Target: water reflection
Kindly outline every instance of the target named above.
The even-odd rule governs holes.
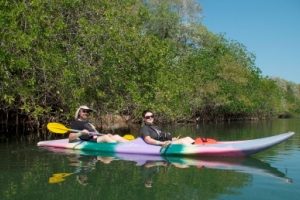
[[[59,153],[68,155],[69,164],[74,167],[74,172],[54,173],[52,177],[48,178],[50,183],[59,183],[65,180],[66,177],[76,174],[76,180],[83,185],[87,185],[89,182],[88,174],[95,169],[96,162],[101,162],[105,164],[110,164],[114,161],[122,161],[135,162],[136,166],[140,166],[143,181],[146,188],[150,188],[153,187],[153,177],[160,172],[167,173],[172,167],[179,168],[188,168],[195,165],[199,169],[204,169],[229,170],[236,173],[254,174],[262,176],[268,176],[281,179],[287,183],[292,183],[292,179],[288,178],[285,173],[272,166],[268,163],[262,161],[256,158],[250,157],[231,158],[229,157],[207,157],[197,158],[165,156],[164,157],[160,156],[142,155],[128,154],[89,152],[75,150],[51,148],[44,148],[46,149],[59,154]]]
[[[109,156],[108,154],[102,155],[90,154],[82,152],[70,150],[60,149],[51,148],[47,148],[48,150],[68,155],[68,160],[70,163],[69,165],[74,167],[74,171],[70,173],[62,172],[64,173],[54,173],[49,179],[49,183],[59,183],[65,181],[66,177],[68,177],[75,174],[77,180],[79,184],[84,185],[84,186],[92,182],[89,181],[88,174],[93,170],[95,170],[96,164],[99,161],[105,164],[110,164],[112,160],[113,161],[117,158],[113,156]]]
[[[287,199],[299,199],[300,180],[298,176],[300,156],[299,150],[300,144],[300,126],[299,119],[284,119],[268,121],[222,124],[211,124],[195,126],[172,126],[165,130],[177,135],[198,137],[202,136],[211,137],[221,140],[242,140],[274,135],[282,132],[293,131],[297,132],[291,139],[269,150],[260,153],[251,158],[241,159],[216,159],[160,158],[132,155],[99,154],[95,155],[83,152],[62,150],[62,152],[51,151],[36,146],[37,141],[25,142],[5,142],[0,144],[1,161],[0,168],[0,199],[30,199],[34,200],[79,199],[141,199],[145,200],[160,199],[262,199],[268,197],[272,199],[279,199],[283,197]],[[168,162],[167,166],[160,165],[159,170],[151,175],[152,187],[146,188],[142,172],[143,165],[154,160],[160,162]],[[86,176],[88,180],[80,179],[84,186],[76,179],[82,172],[75,173],[80,159],[90,162],[89,157],[98,158],[91,170],[82,171]],[[49,178],[61,173],[66,173],[65,177],[61,176],[64,180],[58,183],[49,184]],[[288,178],[293,178],[293,184],[284,184],[292,180]],[[80,156],[89,158],[72,159]],[[48,138],[40,138],[41,141]]]
[[[191,165],[195,165],[199,168],[206,168],[226,170],[232,170],[241,173],[254,174],[264,176],[270,176],[275,178],[279,178],[283,180],[287,183],[292,183],[292,179],[286,177],[286,173],[281,172],[277,168],[273,167],[268,163],[262,161],[256,158],[250,157],[233,158],[229,157],[223,157],[225,158],[219,157],[221,158],[204,158],[200,159],[178,158],[172,158],[171,160],[172,162],[183,163],[190,166]]]
[[[157,173],[162,169],[163,166],[163,170],[167,171],[168,170],[168,166],[170,166],[170,163],[164,160],[165,161],[159,160],[155,161],[153,160],[149,160],[144,163],[141,168],[142,174],[143,179],[145,187],[147,188],[151,188],[153,183],[153,175]]]
[[[70,173],[62,172],[64,173],[57,173],[53,174],[53,176],[49,178],[49,183],[59,183],[65,180],[65,178],[70,176],[74,174],[76,174],[76,180],[82,185],[86,185],[89,183],[87,174],[90,172],[95,169],[95,167],[97,160],[95,156],[75,155],[77,154],[73,155],[67,159],[69,160],[71,166],[75,167],[74,170],[74,172]]]

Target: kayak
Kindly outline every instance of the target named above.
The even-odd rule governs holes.
[[[293,179],[286,177],[286,173],[281,172],[277,168],[273,167],[268,163],[262,161],[256,158],[250,157],[206,157],[196,158],[176,156],[149,155],[126,154],[86,151],[66,149],[46,147],[44,146],[45,150],[53,152],[57,154],[68,155],[77,155],[80,160],[86,160],[94,162],[98,161],[105,162],[105,164],[109,164],[114,161],[122,161],[135,162],[136,166],[143,166],[148,164],[146,163],[161,162],[166,162],[168,167],[174,166],[178,168],[186,168],[191,166],[195,166],[199,169],[207,168],[211,169],[228,170],[232,170],[241,173],[254,174],[264,176],[270,176],[276,178],[283,179],[287,183],[291,183]]]
[[[128,154],[151,155],[171,155],[192,156],[196,157],[207,156],[230,157],[242,157],[251,155],[262,151],[270,148],[288,139],[294,135],[294,132],[287,132],[289,133],[284,133],[273,136],[262,138],[249,140],[233,141],[218,141],[211,143],[205,143],[190,145],[175,144],[171,144],[163,148],[160,146],[152,145],[145,143],[143,139],[139,138],[127,142],[119,143],[96,143],[83,141],[79,140],[75,142],[70,143],[68,139],[63,139],[46,141],[42,141],[38,142],[37,146],[51,147],[87,151],[105,152],[120,153]]]

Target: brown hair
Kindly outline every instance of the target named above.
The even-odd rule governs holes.
[[[145,117],[145,114],[149,112],[153,113],[152,114],[154,113],[150,110],[144,110],[142,113],[142,117]]]

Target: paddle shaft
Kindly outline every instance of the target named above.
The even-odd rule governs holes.
[[[101,136],[99,135],[106,135],[104,134],[103,134],[95,132],[89,132],[89,134]],[[70,129],[69,131],[72,132],[78,132],[78,133],[83,131],[81,130]]]
[[[47,128],[52,132],[61,134],[65,134],[69,132],[82,132],[82,130],[78,130],[72,129],[66,127],[62,124],[54,122],[52,122],[47,124]],[[133,135],[127,134],[123,136],[125,139],[129,140],[133,140],[136,138]],[[96,131],[94,132],[89,132],[90,134],[95,135],[102,136],[100,135],[104,135],[106,134],[99,133]]]

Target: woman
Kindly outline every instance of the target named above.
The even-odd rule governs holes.
[[[152,111],[148,110],[144,110],[142,114],[143,121],[145,124],[142,128],[140,132],[140,137],[143,138],[146,143],[156,145],[167,145],[171,140],[172,144],[183,144],[190,145],[194,143],[194,141],[192,138],[188,137],[183,138],[179,139],[175,138],[172,138],[170,134],[159,130],[153,124],[154,120],[154,116]]]
[[[77,139],[78,138],[85,141],[101,143],[100,142],[116,143],[114,142],[124,142],[129,141],[124,138],[118,135],[107,134],[105,135],[91,135],[90,132],[98,133],[94,126],[88,121],[89,113],[93,110],[84,105],[78,108],[75,114],[75,121],[73,121],[71,125],[71,129],[78,130],[82,130],[81,132],[77,133],[70,133],[69,136],[69,141],[72,141]]]

